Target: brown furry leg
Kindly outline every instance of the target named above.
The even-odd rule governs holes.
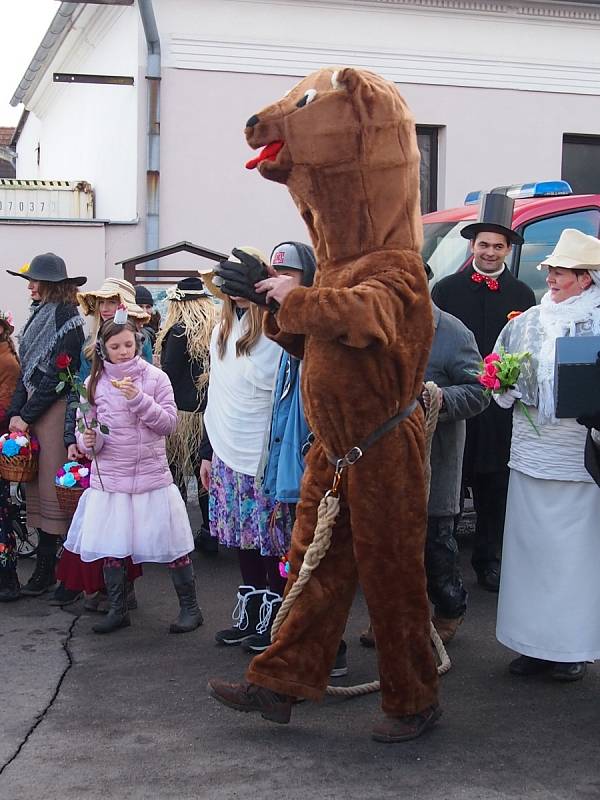
[[[354,551],[359,573],[359,580],[365,594],[374,631],[379,663],[383,711],[392,716],[415,714],[437,702],[437,673],[430,642],[430,613],[426,590],[424,555],[426,528],[426,502],[422,468],[422,438],[419,427],[411,419],[389,434],[348,471],[348,493],[353,532]]]
[[[317,700],[321,698],[325,689],[356,589],[357,575],[353,555],[348,509],[342,492],[341,510],[333,534],[331,547],[291,609],[273,644],[251,662],[247,675],[249,681],[281,693]],[[307,459],[307,470],[303,483],[302,499],[298,505],[290,558],[291,576],[288,586],[296,579],[305,552],[313,537],[316,521],[318,503],[331,484],[333,471],[319,445],[314,444]]]

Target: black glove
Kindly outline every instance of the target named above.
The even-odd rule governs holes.
[[[241,263],[233,262],[228,260],[220,262],[214,270],[214,275],[219,279],[214,282],[226,295],[245,298],[258,305],[267,306],[266,292],[260,293],[256,292],[254,288],[256,283],[269,277],[266,265],[259,259],[241,250],[234,248],[232,253]]]
[[[589,429],[595,428],[596,429],[600,429],[600,412],[596,412],[595,414],[585,415],[581,416],[576,419],[577,423]]]

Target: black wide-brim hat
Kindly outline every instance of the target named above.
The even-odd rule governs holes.
[[[174,301],[189,301],[196,300],[200,298],[208,298],[210,295],[201,279],[196,277],[189,277],[181,280],[177,283],[176,287],[172,287],[167,290],[167,300]]]
[[[465,226],[461,231],[461,236],[473,241],[479,232],[487,231],[504,235],[511,244],[523,244],[523,238],[511,228],[514,208],[514,199],[504,194],[493,192],[483,195],[478,222]]]
[[[23,278],[29,281],[43,281],[56,283],[68,280],[80,287],[87,282],[87,277],[83,276],[72,277],[68,276],[65,261],[60,257],[53,253],[45,253],[34,257],[30,263],[29,268],[25,271],[18,272],[6,270],[9,274]]]

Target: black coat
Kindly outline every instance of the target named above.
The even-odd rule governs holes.
[[[492,352],[498,336],[506,324],[508,315],[512,311],[524,311],[535,304],[535,294],[525,283],[516,279],[506,268],[498,279],[499,291],[491,291],[485,283],[474,282],[471,277],[475,272],[471,266],[464,270],[441,280],[432,290],[432,299],[439,308],[459,318],[474,334],[480,353],[484,356]],[[501,408],[493,401],[483,413],[467,421],[467,438],[464,462],[464,474],[467,482],[476,474],[495,472],[505,469],[509,459],[512,428],[512,411]]]
[[[188,340],[183,326],[177,322],[166,334],[162,342],[161,357],[161,367],[168,376],[173,387],[175,400],[178,409],[189,412],[204,411],[207,400],[207,391],[202,392],[202,397],[198,392],[196,383],[203,373],[202,366],[199,362],[191,361],[188,351]]]
[[[20,378],[11,401],[11,407],[9,411],[9,417],[19,415],[27,424],[32,424],[48,410],[58,398],[65,397],[68,393],[68,387],[57,394],[56,389],[59,382],[58,371],[55,364],[57,355],[65,353],[71,357],[70,369],[75,375],[79,368],[81,349],[85,334],[80,326],[67,332],[56,344],[48,359],[45,372],[36,369],[31,378],[34,390],[28,399],[28,392]],[[56,328],[60,329],[68,319],[72,318],[75,308],[70,304],[59,304],[56,309]],[[64,442],[67,446],[71,442]]]
[[[590,431],[588,430],[585,448],[585,453],[584,462],[587,470],[599,487],[600,485],[600,446],[596,445],[593,440]]]

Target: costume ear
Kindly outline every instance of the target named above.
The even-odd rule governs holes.
[[[349,92],[353,92],[356,88],[360,80],[359,74],[355,68],[345,67],[334,72],[331,79],[332,85],[334,89],[345,89]]]

